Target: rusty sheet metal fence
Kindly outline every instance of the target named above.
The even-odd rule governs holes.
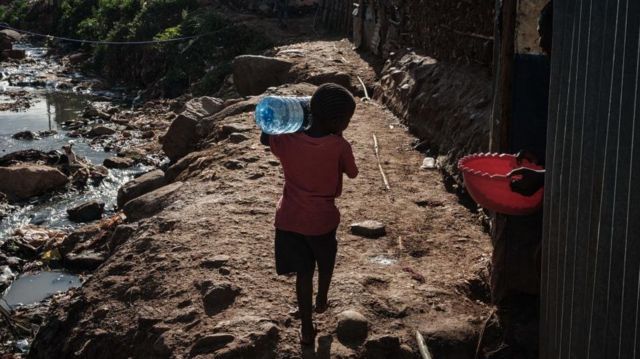
[[[550,102],[547,161],[548,171],[545,192],[545,223],[542,253],[541,358],[580,358],[587,359],[640,358],[640,83],[640,0],[556,0],[554,12],[554,47],[552,57],[552,78]]]
[[[353,28],[353,19],[354,1],[350,0],[321,0],[316,19],[316,25],[320,25],[331,32],[347,36],[351,36]]]

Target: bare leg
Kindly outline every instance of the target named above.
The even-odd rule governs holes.
[[[318,292],[316,298],[316,306],[315,310],[317,313],[321,313],[325,312],[328,308],[328,293],[332,277],[333,269],[332,266],[331,270],[323,271],[319,271],[318,280]]]
[[[297,273],[296,280],[296,291],[300,317],[301,321],[301,340],[303,345],[312,345],[314,342],[315,336],[313,324],[312,313],[313,282],[313,272],[309,273]]]
[[[318,313],[324,313],[328,308],[328,294],[335,265],[337,249],[337,243],[334,236],[333,241],[328,243],[328,245],[323,250],[316,253],[318,266],[318,292],[316,298],[316,304],[315,311]]]

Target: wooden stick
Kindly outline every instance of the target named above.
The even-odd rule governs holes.
[[[432,359],[432,357],[427,346],[423,336],[422,335],[419,331],[416,331],[416,339],[418,344],[419,350],[423,359]]]
[[[370,100],[370,98],[366,87],[363,81],[360,77],[361,76],[357,76],[358,79],[360,83],[363,88],[364,94],[365,94],[365,98],[366,100]],[[374,136],[375,138],[375,135]]]
[[[374,149],[377,161],[378,167],[385,185],[386,189],[386,190],[390,191],[391,189],[387,178],[382,167],[379,154],[379,148],[377,138],[375,134],[373,134]]]

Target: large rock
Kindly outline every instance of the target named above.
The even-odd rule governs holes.
[[[86,133],[88,137],[93,137],[106,136],[115,134],[116,130],[110,127],[102,125],[99,125],[94,127]]]
[[[245,96],[258,95],[264,92],[267,88],[288,82],[290,76],[289,72],[293,65],[291,62],[271,57],[252,55],[243,55],[235,58],[233,62],[233,77],[235,85],[240,95]]]
[[[125,157],[109,157],[111,158],[107,158],[103,161],[103,165],[108,168],[117,169],[129,168],[135,164],[135,162],[133,159]]]
[[[367,339],[369,326],[369,322],[363,315],[356,311],[352,310],[348,310],[338,314],[338,323],[336,333],[340,342],[348,346],[356,346],[362,344]]]
[[[230,259],[230,257],[226,255],[216,255],[215,257],[209,258],[206,259],[201,262],[201,266],[208,269],[216,269],[220,268],[228,263]]]
[[[88,222],[99,219],[102,217],[104,210],[105,203],[94,201],[88,201],[90,202],[83,203],[73,208],[67,209],[68,216],[71,221],[78,222]]]
[[[351,224],[350,228],[352,234],[359,236],[370,238],[378,238],[382,236],[386,235],[386,228],[384,224],[378,221],[372,220],[367,220],[365,221]]]
[[[125,184],[118,190],[117,201],[118,207],[122,208],[124,204],[133,199],[152,191],[165,185],[166,181],[165,176],[163,171],[158,169],[147,173],[130,181]]]
[[[62,188],[68,183],[69,179],[61,172],[55,168],[42,165],[17,165],[9,167],[0,167],[0,192],[5,193],[11,200],[19,200],[43,194],[52,190]]]
[[[183,112],[186,116],[191,117],[199,118],[209,116],[219,112],[224,108],[224,101],[218,98],[203,96],[204,97],[195,98],[191,100],[186,103]]]
[[[107,257],[105,254],[91,251],[85,251],[79,254],[70,254],[64,258],[63,263],[64,267],[71,270],[78,271],[92,271],[96,269],[103,263],[106,261]]]
[[[196,133],[196,128],[198,121],[194,118],[181,114],[174,119],[165,135],[160,138],[163,150],[172,162],[174,162],[183,157],[194,150],[198,137]]]
[[[13,139],[22,140],[26,140],[30,141],[34,140],[39,139],[39,138],[38,134],[37,134],[32,131],[27,130],[25,131],[21,131],[14,134],[12,136]]]
[[[21,35],[21,34],[13,30],[5,29],[0,31],[0,50],[5,50],[12,49],[13,43],[20,40],[22,36]]]
[[[172,202],[174,195],[182,186],[184,182],[176,182],[160,188],[127,202],[124,206],[123,209],[126,216],[129,221],[137,221],[141,219],[149,217],[159,212]]]
[[[0,157],[0,167],[7,167],[27,162],[32,163],[36,163],[36,162],[44,164],[53,165],[65,160],[60,152],[55,151],[45,152],[33,149],[28,150],[16,151]]]

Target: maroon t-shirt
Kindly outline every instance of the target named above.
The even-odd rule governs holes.
[[[283,194],[277,206],[275,225],[278,229],[299,233],[305,235],[320,235],[328,233],[336,229],[340,221],[340,214],[335,204],[335,199],[341,195],[342,187],[342,177],[344,172],[350,178],[356,178],[358,171],[350,144],[342,136],[332,135],[317,138],[311,137],[303,133],[270,136],[269,143],[272,152],[280,161],[284,171],[285,181]]]

